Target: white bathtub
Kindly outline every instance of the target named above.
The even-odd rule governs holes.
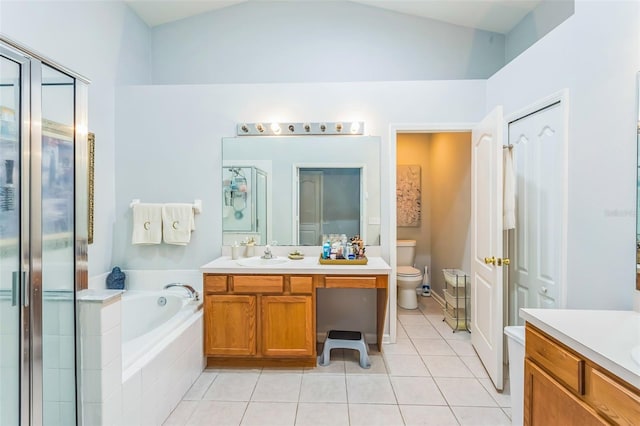
[[[123,294],[122,301],[122,362],[124,379],[147,363],[150,359],[179,336],[182,332],[201,317],[202,301],[194,301],[188,297],[185,290],[177,288],[163,291],[128,291]],[[157,302],[162,296],[167,303],[162,306]]]
[[[128,291],[123,294],[121,319],[122,351],[122,414],[128,425],[161,424],[180,401],[185,393],[197,378],[204,367],[204,360],[202,346],[202,301],[192,301],[184,289],[174,288],[168,290],[158,291]],[[157,302],[162,296],[167,302],[162,306]]]

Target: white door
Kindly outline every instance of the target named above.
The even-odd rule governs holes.
[[[498,106],[480,123],[472,131],[472,142],[471,259],[471,342],[497,390],[503,389],[503,269],[497,264],[503,259],[503,198],[502,194],[503,178],[502,128],[503,118],[502,107]]]
[[[322,227],[322,205],[323,175],[321,171],[305,171],[299,170],[299,245],[311,245],[313,246],[322,245],[321,239]]]
[[[556,308],[560,297],[562,252],[561,248],[562,238],[563,166],[564,162],[563,147],[563,114],[561,102],[548,107],[509,124],[509,143],[514,146],[514,166],[516,170],[516,220],[517,226],[510,234],[511,259],[509,287],[509,298],[510,302],[509,323],[523,325],[524,321],[518,317],[519,308]]]

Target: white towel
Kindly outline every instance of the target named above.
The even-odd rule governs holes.
[[[143,204],[139,203],[133,205],[133,221],[132,244],[160,244],[162,236],[162,204]]]
[[[505,148],[503,152],[503,226],[504,230],[514,229],[516,225],[515,211],[516,203],[516,188],[515,173],[513,161],[513,148]]]
[[[166,204],[162,207],[163,239],[166,244],[185,245],[190,242],[191,233],[195,228],[194,212],[192,204],[182,204],[177,203],[173,204]]]

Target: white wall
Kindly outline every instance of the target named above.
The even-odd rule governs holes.
[[[576,1],[575,14],[487,81],[487,111],[497,104],[504,104],[506,115],[564,88],[569,89],[568,215],[567,308],[594,308],[631,309],[635,283],[634,271],[636,164],[636,74],[639,68],[639,4],[635,2]]]
[[[505,55],[506,63],[510,61],[544,36],[574,13],[574,0],[548,0],[542,2],[533,10],[526,15],[505,37]]]
[[[114,224],[115,182],[114,178],[115,114],[115,87],[124,84],[144,84],[150,82],[150,30],[124,3],[108,1],[72,2],[44,1],[40,2],[3,0],[0,4],[0,31],[6,36],[91,79],[92,83],[89,87],[89,130],[96,134],[95,206],[94,244],[89,247],[89,276],[96,275],[109,269],[111,265],[112,243],[111,235]]]
[[[390,123],[432,122],[475,122],[483,115],[485,86],[484,81],[434,81],[424,82],[344,83],[239,85],[132,86],[120,88],[117,99],[116,194],[116,225],[114,229],[114,262],[128,269],[185,269],[197,268],[221,254],[221,138],[235,134],[235,124],[239,122],[306,121],[331,121],[364,120],[367,134],[381,136],[381,194],[389,194],[389,176],[396,164],[389,164],[388,132]],[[134,198],[152,202],[203,200],[203,213],[196,217],[196,229],[188,246],[131,246],[131,214],[129,203]],[[383,254],[388,261],[390,228],[389,205],[383,201],[381,208]]]
[[[244,3],[153,28],[153,80],[155,84],[266,83],[318,82],[453,79],[487,78],[504,64],[505,37],[501,34],[467,28],[344,1],[258,1]]]

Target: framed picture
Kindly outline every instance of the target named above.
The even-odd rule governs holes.
[[[419,165],[397,165],[397,225],[403,227],[419,227],[421,220],[421,173]]]
[[[94,177],[95,169],[94,171],[95,163],[95,134],[90,132],[87,139],[88,145],[88,221],[88,244],[92,244],[94,239]]]

